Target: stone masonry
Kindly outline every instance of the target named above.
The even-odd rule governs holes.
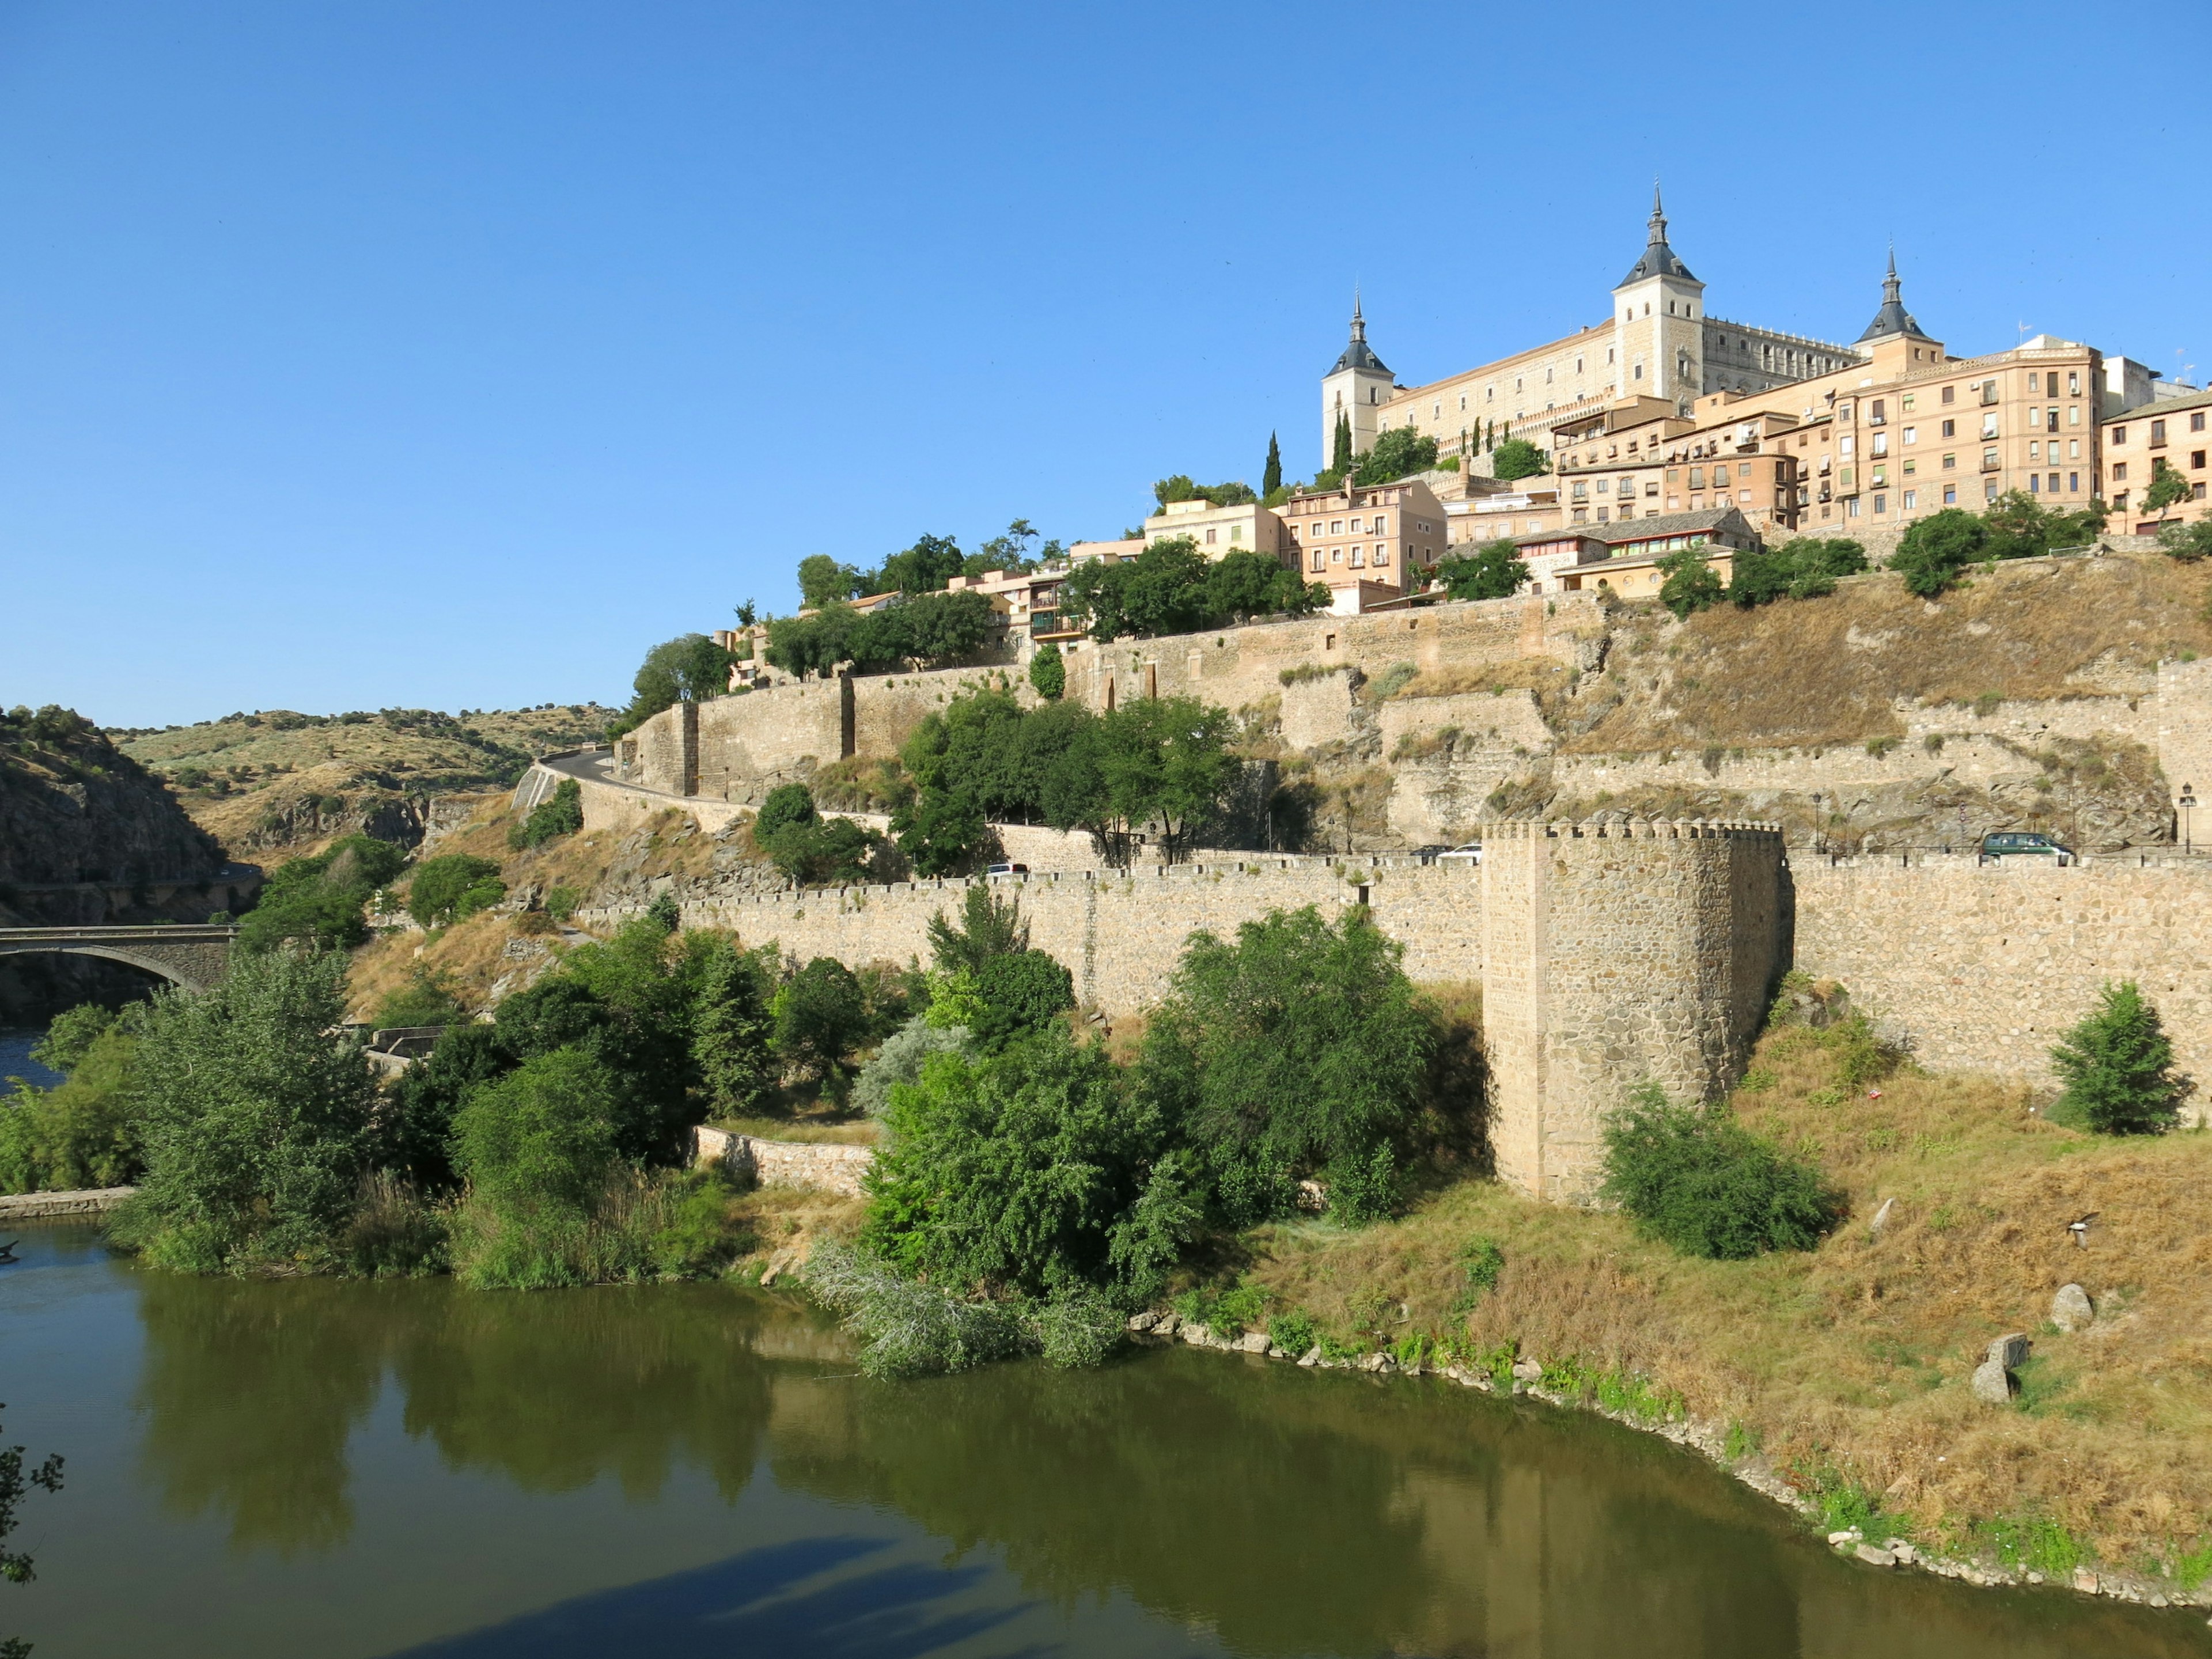
[[[1638,1084],[1656,1081],[1676,1098],[1710,1099],[1730,1086],[1759,1024],[1772,984],[1787,960],[1782,902],[1783,839],[1773,827],[1745,823],[1637,823],[1576,825],[1493,822],[1483,830],[1484,1036],[1492,1085],[1492,1143],[1498,1175],[1522,1190],[1554,1200],[1588,1201],[1598,1181],[1603,1118]]]

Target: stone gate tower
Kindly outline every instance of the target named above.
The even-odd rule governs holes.
[[[1482,835],[1484,1027],[1494,1105],[1492,1135],[1498,1176],[1523,1191],[1546,1199],[1588,1202],[1601,1180],[1602,1119],[1639,1084],[1656,1080],[1675,1099],[1711,1099],[1735,1080],[1787,956],[1782,835],[1775,825],[1705,822],[1619,823],[1491,823]]]

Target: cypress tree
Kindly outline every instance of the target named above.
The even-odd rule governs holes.
[[[2154,1007],[2143,999],[2135,981],[2105,985],[2099,1007],[2066,1034],[2051,1051],[2053,1066],[2067,1085],[2052,1114],[2054,1120],[2083,1125],[2098,1133],[2159,1133],[2174,1124],[2184,1087],[2172,1073],[2172,1048]]]
[[[1263,498],[1273,495],[1282,484],[1282,472],[1279,450],[1277,434],[1272,431],[1264,469],[1261,492]]]
[[[1348,414],[1340,414],[1337,424],[1331,468],[1341,475],[1347,475],[1353,466],[1352,433]]]

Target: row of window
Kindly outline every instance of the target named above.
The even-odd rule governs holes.
[[[2148,421],[2148,446],[2154,447],[2166,443],[2167,418],[2158,418]],[[2206,413],[2196,410],[2188,416],[2188,430],[2193,433],[2204,432],[2207,428]],[[2109,441],[2115,447],[2127,444],[2129,428],[2125,425],[2118,425],[2111,428]]]
[[[1344,549],[1323,550],[1316,547],[1311,553],[1311,571],[1322,574],[1330,564],[1343,564],[1353,568],[1388,568],[1392,563],[1392,553],[1389,545],[1378,544],[1372,550],[1371,567],[1368,560],[1368,550],[1361,545],[1353,545],[1348,550]],[[1414,560],[1415,550],[1410,543],[1404,550],[1408,562]]]

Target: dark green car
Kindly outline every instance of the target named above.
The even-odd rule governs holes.
[[[1980,854],[1984,860],[2015,858],[2053,859],[2061,866],[2078,861],[2076,853],[2046,834],[2027,831],[1993,832],[1984,836]]]

